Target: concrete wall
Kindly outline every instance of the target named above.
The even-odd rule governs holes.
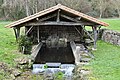
[[[104,30],[106,29],[102,30],[103,31],[102,36],[102,38],[101,39],[106,42],[108,42],[115,45],[119,45],[120,47],[120,32],[118,32],[111,30]]]

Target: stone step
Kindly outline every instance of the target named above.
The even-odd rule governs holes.
[[[84,53],[85,54],[81,54],[81,56],[88,57],[89,57],[89,55]]]
[[[92,59],[90,58],[81,58],[80,61],[83,62],[88,62]]]

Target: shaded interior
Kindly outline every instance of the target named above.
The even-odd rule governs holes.
[[[70,43],[67,43],[67,47],[60,47],[48,48],[45,43],[44,45],[43,45],[36,57],[34,64],[44,64],[48,62],[53,62],[51,63],[55,62],[59,62],[63,64],[74,64],[75,60],[74,56],[72,52],[72,50],[70,46]]]

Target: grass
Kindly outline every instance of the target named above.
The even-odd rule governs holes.
[[[110,25],[106,27],[102,26],[101,28],[104,28],[114,30],[120,32],[120,19],[100,19],[100,20],[105,22],[109,24]],[[90,27],[85,28],[88,30],[91,30],[92,32],[92,28]]]
[[[91,64],[90,67],[92,67],[92,72],[93,70],[92,76],[95,77],[95,80],[120,80],[120,76],[119,78],[120,74],[120,47],[118,46],[112,45],[108,43],[106,43],[102,41],[98,41],[97,44],[98,46],[97,51],[95,51],[93,52],[95,56],[95,60],[91,61],[90,64]]]
[[[7,21],[0,21],[0,62],[4,62],[10,65],[11,66],[15,65],[14,60],[16,58],[20,56],[22,55],[20,54],[18,55],[17,47],[14,34],[12,29],[8,28],[4,28],[5,25],[11,22]]]
[[[100,19],[103,21],[109,23],[109,27],[108,25],[107,29],[116,30],[114,31],[119,31],[120,33],[120,19]]]

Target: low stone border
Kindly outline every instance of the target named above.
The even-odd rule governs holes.
[[[111,30],[104,30],[102,36],[102,38],[101,38],[103,41],[108,42],[112,44],[120,46],[120,32],[118,32]]]

